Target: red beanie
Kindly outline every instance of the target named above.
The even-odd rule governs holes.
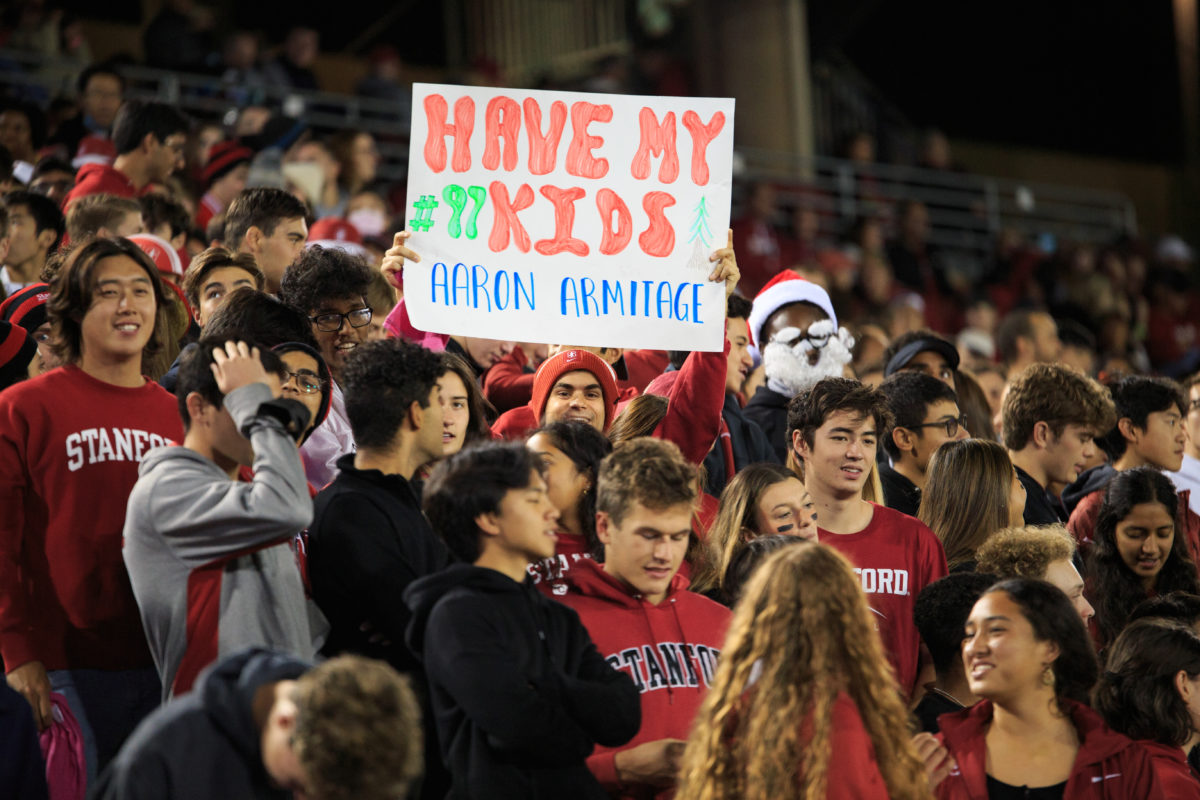
[[[615,375],[611,367],[601,358],[590,351],[579,349],[573,349],[560,352],[542,363],[535,374],[530,404],[540,425],[549,394],[556,383],[564,374],[579,370],[587,371],[595,376],[600,384],[605,402],[605,416],[603,430],[607,432],[612,422],[618,395]]]
[[[250,163],[254,155],[253,151],[236,141],[224,141],[213,144],[209,151],[207,159],[201,174],[202,183],[206,190],[217,180],[230,172],[243,163]]]

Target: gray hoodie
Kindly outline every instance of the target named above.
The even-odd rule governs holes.
[[[205,666],[234,651],[256,644],[309,660],[315,652],[303,585],[291,541],[311,521],[313,508],[297,446],[277,419],[258,410],[273,397],[265,384],[255,383],[230,392],[223,401],[239,431],[251,440],[255,455],[252,482],[232,481],[213,461],[185,447],[175,446],[152,449],[140,464],[139,479],[130,495],[125,525],[123,555],[153,658],[163,685],[164,700],[187,691]]]

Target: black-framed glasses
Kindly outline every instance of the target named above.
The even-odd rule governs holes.
[[[1196,411],[1200,410],[1200,400],[1190,400],[1189,405],[1189,411]]]
[[[918,429],[930,427],[943,427],[946,433],[947,437],[952,438],[956,436],[960,427],[969,432],[967,425],[967,418],[964,413],[957,418],[948,418],[934,422],[924,423],[908,426],[900,426],[905,427]]]
[[[296,372],[285,370],[290,379],[294,379],[296,387],[301,393],[308,394],[316,393],[322,390],[325,386],[325,382],[317,376],[308,371]]]
[[[360,328],[370,324],[372,317],[372,310],[369,306],[343,314],[332,312],[309,317],[310,321],[316,324],[318,330],[325,332],[339,332],[346,321],[354,328]]]

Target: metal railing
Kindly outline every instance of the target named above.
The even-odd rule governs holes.
[[[931,245],[986,260],[1000,232],[1012,228],[1031,241],[1046,238],[1100,244],[1137,232],[1137,216],[1131,200],[1121,193],[922,168],[881,164],[864,164],[826,157],[802,158],[787,153],[742,149],[738,152],[744,166],[743,178],[770,181],[776,188],[779,205],[784,208],[805,205],[819,213],[825,234],[838,234],[859,218],[874,216],[893,222],[897,206],[907,200],[921,201],[928,209]]]

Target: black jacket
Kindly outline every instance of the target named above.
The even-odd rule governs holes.
[[[914,484],[911,480],[888,465],[882,463],[878,468],[886,506],[913,517],[917,516],[921,498],[921,489]]]
[[[763,462],[778,462],[777,454],[761,428],[746,416],[735,395],[727,392],[722,414],[727,429],[732,452],[735,473],[748,465]],[[718,498],[733,475],[727,474],[722,431],[703,463],[707,476],[707,492]]]
[[[1068,516],[1073,512],[1079,501],[1091,493],[1105,489],[1110,482],[1117,474],[1117,470],[1109,464],[1103,464],[1084,471],[1078,477],[1076,481],[1065,488],[1062,493],[1062,502]]]
[[[744,408],[743,415],[760,427],[775,454],[777,462],[786,465],[790,444],[787,434],[787,407],[791,398],[770,389],[762,384]]]
[[[213,798],[289,800],[291,793],[273,787],[261,761],[261,733],[252,716],[254,694],[262,685],[300,677],[312,665],[292,657],[256,648],[233,654],[205,671],[191,692],[156,710],[140,724],[90,791],[91,800],[209,800]]]
[[[409,584],[422,577],[436,573],[451,563],[449,552],[421,512],[419,496],[404,478],[374,470],[358,470],[354,465],[353,453],[338,459],[338,477],[316,496],[308,540],[308,571],[313,598],[332,626],[322,653],[329,656],[350,652],[388,661],[397,670],[410,673],[419,670],[419,663],[403,642],[411,617],[400,597]],[[381,636],[388,643],[372,643]]]
[[[1035,479],[1022,469],[1014,465],[1019,479],[1026,489],[1026,500],[1024,512],[1024,524],[1029,525],[1061,524],[1066,522],[1068,518],[1062,505],[1057,498],[1052,497]]]
[[[483,798],[487,800],[561,798],[602,800],[606,794],[584,763],[596,743],[615,748],[633,738],[640,726],[640,698],[629,677],[614,670],[599,654],[575,611],[543,596],[527,582],[519,583],[495,570],[458,563],[440,573],[415,582],[403,595],[414,615],[406,639],[425,665],[444,759],[454,778],[452,799]]]

